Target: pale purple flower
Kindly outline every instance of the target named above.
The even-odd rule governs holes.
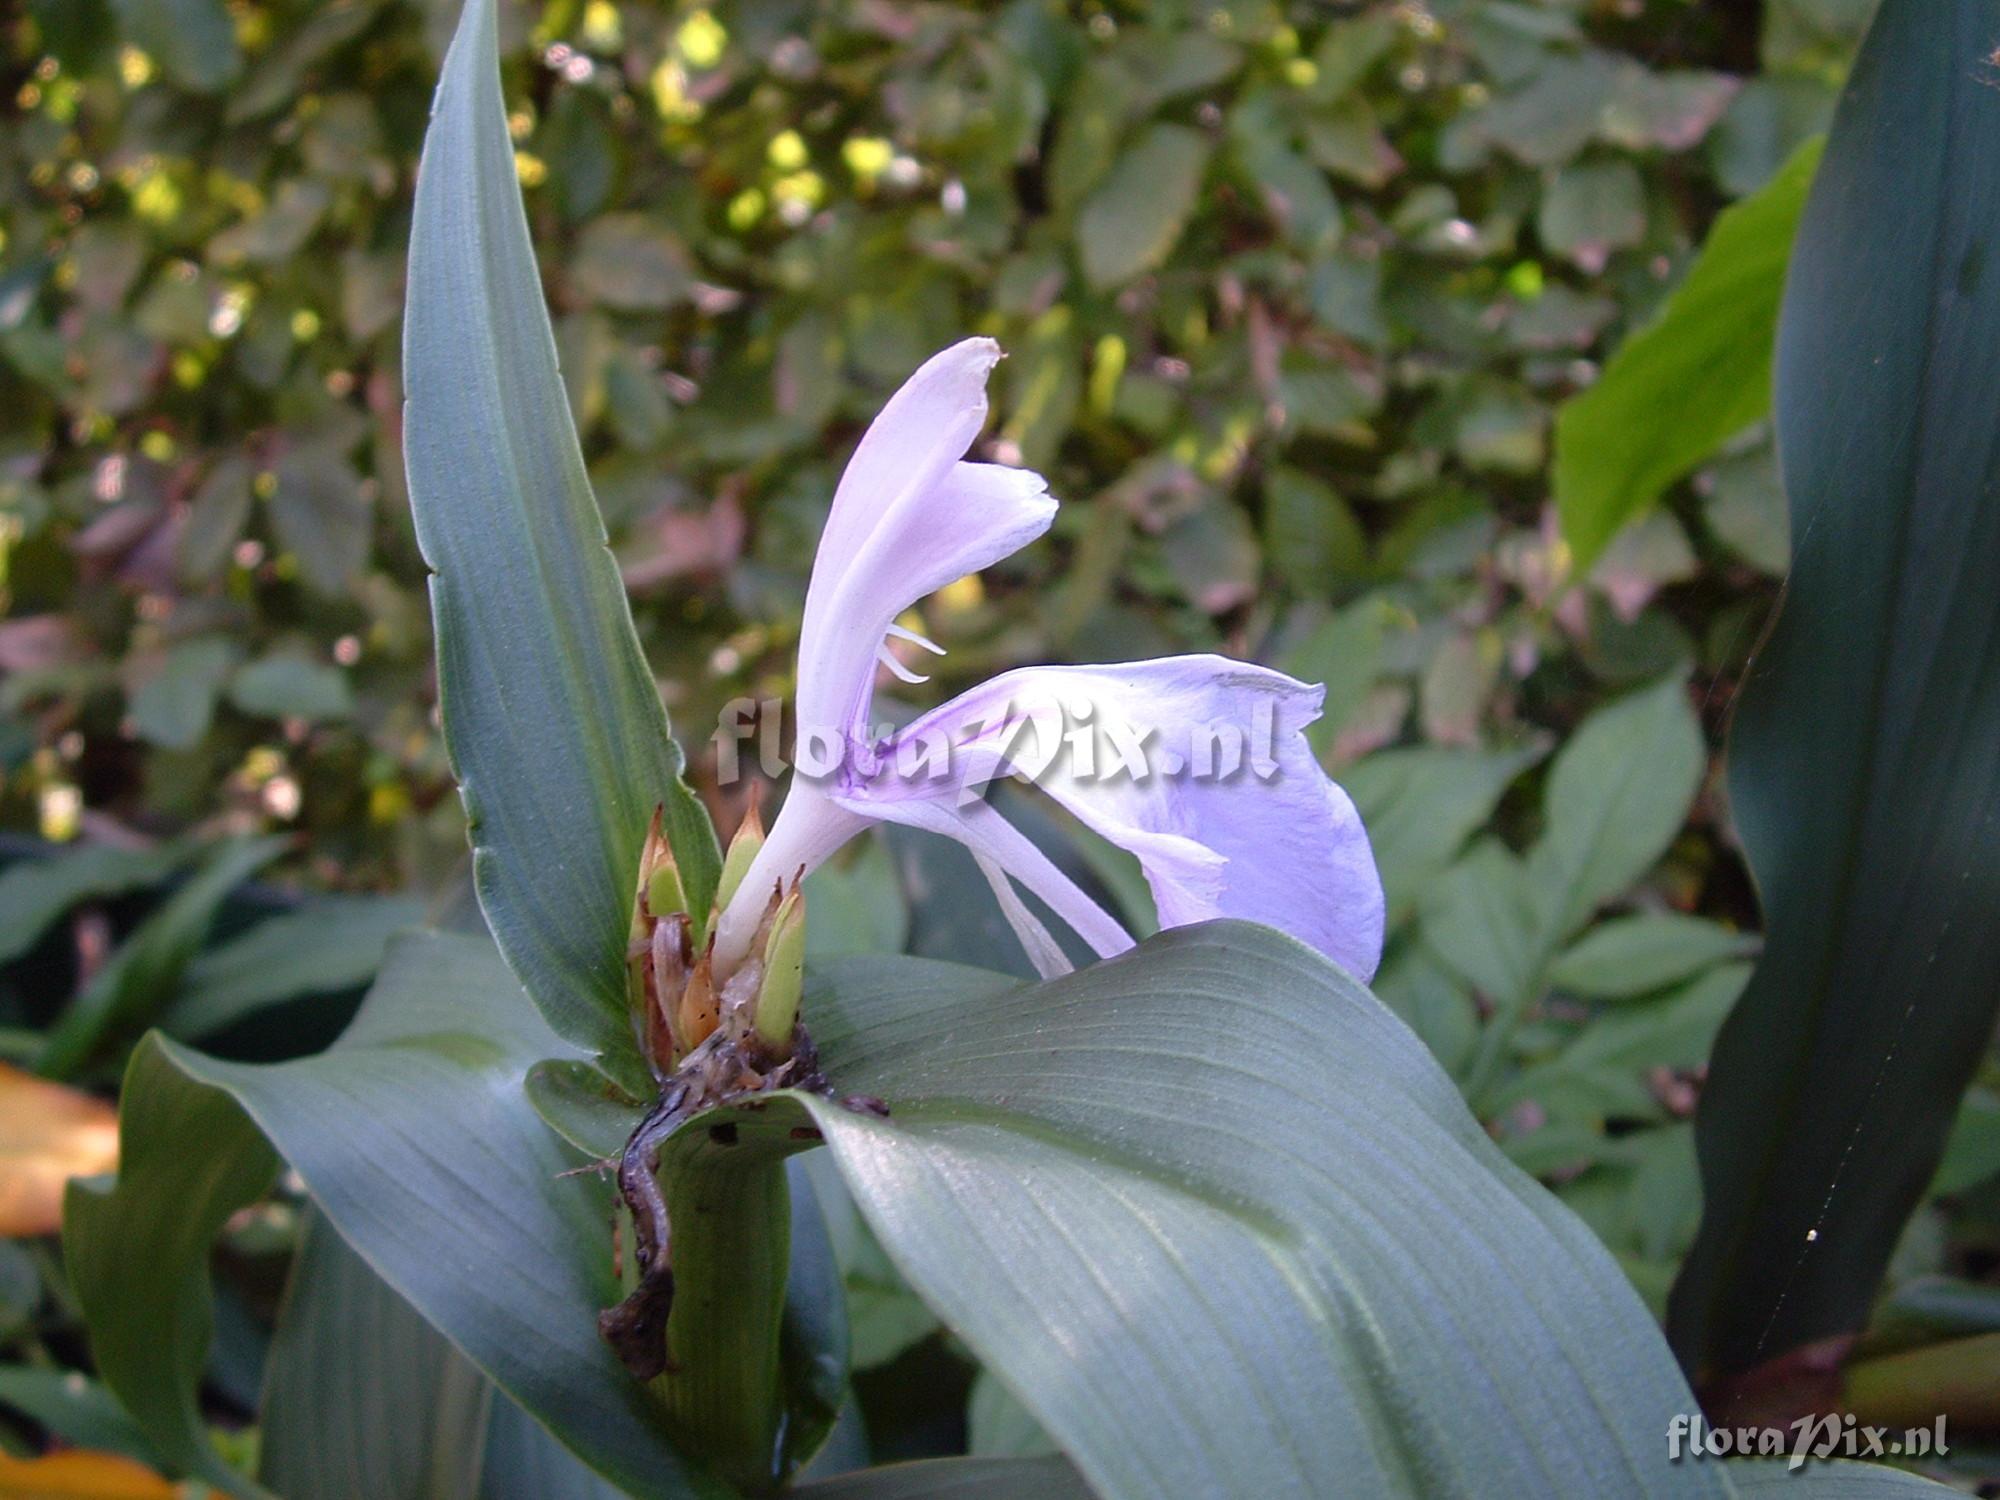
[[[798,756],[832,761],[825,776],[798,775],[765,843],[717,925],[715,963],[725,973],[743,958],[773,891],[875,821],[896,823],[953,837],[971,850],[1039,971],[1065,973],[1071,965],[1014,886],[1029,890],[1102,957],[1130,948],[1132,936],[978,794],[984,784],[1007,773],[1025,776],[1100,836],[1137,857],[1165,927],[1230,916],[1269,924],[1311,945],[1366,980],[1381,957],[1384,894],[1365,832],[1350,800],[1320,767],[1302,732],[1319,714],[1323,691],[1266,668],[1207,654],[1112,665],[1030,667],[998,675],[882,739],[869,729],[878,660],[909,676],[885,651],[898,616],[925,596],[1016,551],[1048,529],[1056,510],[1042,477],[1018,468],[961,461],[986,421],[985,380],[1002,351],[984,338],[964,340],[933,357],[890,399],[862,439],[838,486],[809,582],[798,653]],[[1058,737],[1081,724],[1127,754],[1079,755]],[[924,758],[938,744],[951,747],[946,764]],[[1244,763],[1229,772],[1231,735]]]

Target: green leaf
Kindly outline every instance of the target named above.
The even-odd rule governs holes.
[[[697,925],[705,914],[720,864],[712,826],[680,778],[681,758],[639,643],[577,445],[526,228],[499,81],[492,0],[469,0],[446,62],[419,179],[411,248],[404,367],[408,396],[405,454],[419,542],[429,565],[446,735],[470,823],[480,904],[504,954],[558,1034],[639,1072],[626,1006],[624,958],[638,856],[654,807],[665,804],[667,828]]]
[[[622,1500],[627,1493],[585,1467],[517,1404],[496,1393],[489,1413],[484,1461],[478,1500]]]
[[[1719,215],[1699,256],[1656,320],[1622,344],[1595,385],[1564,404],[1557,415],[1554,486],[1561,522],[1578,573],[1585,572],[1617,531],[1728,439],[1770,411],[1771,345],[1791,242],[1820,153],[1817,140],[1801,148],[1770,185]]]
[[[384,5],[384,0],[324,0],[299,21],[282,42],[260,56],[251,75],[229,94],[225,115],[228,124],[237,125],[293,103],[306,88],[306,72],[363,30]]]
[[[1930,1189],[1930,1194],[1961,1193],[2000,1173],[2000,1096],[1976,1087],[1966,1093],[1949,1135]]]
[[[1451,970],[1507,1014],[1518,1013],[1538,991],[1543,948],[1533,892],[1521,862],[1495,839],[1482,840],[1458,863],[1426,887],[1422,908],[1424,941]]]
[[[153,1043],[139,1047],[126,1074],[120,1125],[120,1171],[115,1185],[74,1179],[65,1199],[64,1246],[68,1277],[90,1328],[92,1356],[99,1374],[165,1460],[235,1496],[263,1496],[263,1492],[226,1464],[211,1446],[198,1394],[214,1318],[208,1268],[209,1246],[227,1217],[264,1194],[275,1174],[278,1161],[256,1130],[225,1095],[187,1088]]]
[[[1634,165],[1624,160],[1578,162],[1558,170],[1544,194],[1536,224],[1545,249],[1572,261],[1592,273],[1602,270],[1611,252],[1637,245],[1646,235],[1645,187]]]
[[[1487,823],[1506,788],[1544,753],[1539,745],[1489,752],[1430,747],[1389,750],[1367,757],[1342,773],[1342,782],[1361,813],[1381,871],[1391,924],[1407,915],[1422,890],[1452,862],[1472,832]]]
[[[160,1458],[145,1434],[104,1385],[72,1369],[0,1365],[0,1406],[17,1411],[72,1447],[119,1453],[157,1467]]]
[[[1534,1465],[1533,1490],[1706,1491],[1712,1477],[1666,1466],[1655,1434],[1685,1394],[1646,1315],[1596,1241],[1538,1188],[1507,1167],[1415,1038],[1360,987],[1307,950],[1263,929],[1227,923],[1163,933],[1130,955],[1056,981],[997,994],[994,977],[902,960],[850,960],[805,1005],[838,1085],[889,1097],[896,1115],[884,1122],[809,1097],[740,1116],[739,1145],[785,1146],[801,1111],[822,1131],[865,1216],[907,1279],[1023,1401],[1101,1493],[1318,1493],[1330,1471],[1367,1493],[1486,1494],[1515,1489],[1505,1471]],[[1408,1385],[1384,1373],[1416,1349],[1448,1347]],[[667,1155],[715,1150],[698,1132],[682,1132]]]
[[[241,656],[236,643],[221,636],[204,636],[175,645],[156,661],[144,664],[143,675],[129,693],[128,712],[135,732],[147,741],[169,749],[188,750],[199,744],[209,730],[218,696]]]
[[[1705,1058],[1719,1028],[1748,983],[1750,970],[1747,964],[1734,963],[1716,968],[1659,998],[1620,1007],[1590,1020],[1571,1045],[1551,1061],[1526,1074],[1505,1092],[1498,1108],[1520,1097],[1530,1097],[1553,1080],[1617,1075],[1621,1083],[1634,1086],[1639,1071],[1649,1067],[1692,1068]],[[1634,1113],[1652,1113],[1643,1106]]]
[[[1556,959],[1550,971],[1551,984],[1572,993],[1593,998],[1621,999],[1647,994],[1692,977],[1720,961],[1754,951],[1758,940],[1713,922],[1675,913],[1649,913],[1609,920],[1595,927]]]
[[[293,178],[280,184],[272,198],[239,223],[216,235],[209,243],[208,256],[213,264],[228,267],[247,261],[268,265],[283,263],[299,253],[317,230],[333,201],[330,185],[315,178]],[[308,493],[314,486],[310,463],[299,475]]]
[[[1019,1400],[990,1371],[982,1370],[974,1381],[967,1412],[969,1451],[977,1457],[1034,1457],[1054,1453],[1054,1445]]]
[[[1839,1460],[1818,1460],[1795,1472],[1786,1464],[1774,1460],[1731,1463],[1726,1468],[1737,1493],[1754,1496],[1791,1497],[1804,1500],[1920,1500],[1923,1496],[1941,1500],[1963,1492],[1920,1476],[1883,1465]]]
[[[870,838],[859,840],[844,857],[823,865],[808,876],[805,887],[807,918],[807,960],[810,965],[847,954],[902,951],[909,935],[909,910],[893,861],[881,840]]]
[[[206,1037],[269,1005],[309,995],[332,995],[364,985],[373,977],[391,934],[422,920],[423,904],[412,899],[332,894],[312,900],[297,910],[269,917],[232,940],[200,954],[187,967],[178,995],[159,1020],[175,1036],[191,1039]]]
[[[320,721],[344,718],[353,713],[353,698],[345,673],[339,666],[314,659],[309,653],[281,647],[240,668],[229,683],[228,694],[232,703],[243,712],[258,717]]]
[[[2000,1332],[2000,1287],[1950,1277],[1930,1275],[1916,1277],[1896,1287],[1884,1297],[1881,1307],[1882,1326],[1900,1331],[1915,1328],[1917,1341]]]
[[[1555,758],[1544,794],[1546,828],[1527,860],[1542,915],[1544,940],[1552,945],[1564,939],[1602,903],[1624,892],[1656,863],[1682,825],[1706,767],[1705,747],[1683,676],[1677,672],[1590,715]]]
[[[1707,475],[1710,485],[1703,512],[1709,528],[1730,550],[1761,572],[1782,578],[1789,564],[1789,523],[1774,454],[1768,447],[1720,462]]]
[[[1863,1325],[1892,1249],[1938,1162],[1967,1082],[1992,1036],[2000,993],[2000,864],[1991,857],[2000,801],[2000,738],[1985,728],[2000,693],[2000,597],[1984,563],[2000,552],[2000,454],[1991,433],[2000,287],[1989,252],[2000,213],[1989,166],[2000,149],[2000,100],[1967,58],[1986,54],[1997,17],[1986,0],[1885,0],[1848,85],[1800,231],[1779,330],[1776,412],[1781,465],[1792,509],[1793,567],[1778,618],[1739,698],[1730,745],[1730,804],[1763,900],[1768,938],[1755,980],[1718,1041],[1698,1120],[1707,1217],[1672,1302],[1675,1342],[1691,1369],[1735,1370]]]
[[[804,1486],[795,1491],[800,1500],[1091,1500],[1093,1492],[1066,1460],[1051,1457],[1019,1459],[959,1458],[922,1461],[870,1469]]]
[[[177,84],[195,93],[215,94],[236,77],[242,66],[234,22],[222,0],[114,0],[123,41],[155,58]]]
[[[611,1264],[610,1187],[594,1174],[570,1175],[580,1156],[545,1127],[529,1106],[521,1082],[532,1062],[564,1051],[485,939],[417,932],[396,941],[362,1011],[335,1047],[322,1054],[276,1065],[226,1064],[150,1036],[137,1053],[126,1108],[154,1109],[153,1097],[246,1112],[304,1179],[329,1222],[390,1287],[590,1466],[640,1497],[728,1496],[720,1482],[699,1475],[666,1439],[649,1390],[629,1376],[596,1331],[595,1314],[622,1295]],[[133,1223],[98,1226],[133,1242]]]
[[[1468,117],[1489,138],[1527,165],[1541,167],[1558,166],[1575,158],[1596,133],[1617,79],[1611,63],[1601,51],[1577,54],[1545,53],[1528,86],[1494,100],[1481,115]]]
[[[225,843],[127,939],[51,1027],[34,1066],[43,1076],[69,1078],[91,1061],[116,1033],[138,1031],[168,1001],[207,934],[224,899],[242,882],[281,852],[287,840],[278,837]]]
[[[191,583],[204,583],[223,568],[248,522],[254,506],[254,470],[248,458],[231,454],[220,461],[195,493],[175,551],[181,577]]]
[[[675,1184],[796,1152],[822,1134],[872,1230],[911,1284],[1015,1391],[1103,1494],[1314,1493],[1326,1472],[1353,1474],[1370,1492],[1482,1496],[1503,1489],[1712,1493],[1713,1475],[1665,1465],[1658,1434],[1689,1398],[1645,1311],[1589,1231],[1503,1160],[1414,1037],[1363,990],[1319,957],[1264,928],[1217,924],[1162,934],[1131,955],[1042,986],[907,958],[850,958],[814,979],[804,1008],[838,1087],[891,1098],[893,1119],[854,1113],[824,1098],[777,1094],[694,1121],[667,1142],[662,1174]],[[603,1213],[609,1194],[525,1107],[521,1074],[555,1045],[481,941],[424,935],[401,940],[351,1032],[327,1055],[267,1066],[220,1063],[156,1040],[145,1051],[238,1098],[305,1178],[334,1224],[404,1296],[589,1463],[642,1494],[714,1493],[663,1445],[650,1400],[597,1338],[592,1315],[615,1296]]]
[[[1385,610],[1380,600],[1367,597],[1329,616],[1287,653],[1282,668],[1302,681],[1321,685],[1325,692],[1321,716],[1305,730],[1310,744],[1322,759],[1331,753],[1340,730],[1364,704],[1379,671],[1384,646]]]
[[[684,1369],[649,1388],[628,1376],[596,1331],[596,1313],[623,1294],[613,1269],[609,1185],[599,1173],[572,1174],[577,1159],[538,1120],[520,1085],[533,1062],[559,1047],[485,942],[413,934],[397,943],[362,1014],[332,1052],[277,1067],[226,1065],[149,1040],[195,1079],[230,1089],[304,1176],[336,1229],[426,1318],[448,1331],[475,1363],[599,1470],[642,1495],[717,1495],[717,1482],[674,1453],[665,1425],[698,1435],[704,1450],[729,1455],[749,1483],[768,1484],[772,1462],[800,1460],[826,1435],[845,1386],[845,1343],[837,1269],[808,1189],[791,1215],[785,1163],[720,1156],[669,1184],[677,1290],[669,1336]],[[593,1156],[618,1151],[637,1118],[603,1102],[574,1129]],[[550,1066],[542,1067],[541,1103],[549,1103]],[[744,1287],[771,1287],[767,1306]]]
[[[828,1239],[844,1288],[850,1336],[850,1363],[854,1370],[868,1370],[887,1363],[939,1329],[937,1318],[907,1286],[867,1226],[833,1163],[824,1153],[813,1153],[797,1160],[810,1179],[826,1225]]]
[[[640,214],[609,214],[592,221],[582,235],[570,272],[579,290],[590,300],[621,310],[659,310],[684,300],[692,283],[687,256],[679,241],[660,222]]]
[[[1094,289],[1109,290],[1160,264],[1173,248],[1194,208],[1211,149],[1204,134],[1185,126],[1161,123],[1151,126],[1118,160],[1078,214],[1077,235],[1084,276]]]
[[[196,855],[196,846],[176,843],[132,850],[110,845],[85,845],[57,848],[43,858],[23,859],[0,875],[0,964],[8,963],[28,951],[55,920],[83,901],[123,894],[164,879]]]
[[[288,452],[275,469],[277,486],[270,502],[270,517],[279,544],[296,560],[303,578],[322,593],[341,597],[349,592],[369,557],[374,506],[370,494],[345,458],[320,444]]]
[[[1368,563],[1365,533],[1346,502],[1331,487],[1297,469],[1278,468],[1264,480],[1264,550],[1274,570],[1294,589],[1306,597],[1321,594],[1339,582],[1360,577]]]
[[[306,1225],[268,1357],[260,1410],[259,1478],[284,1500],[341,1500],[357,1496],[449,1500],[475,1493],[491,1390],[483,1376],[384,1284],[323,1220],[313,1217]]]
[[[111,13],[105,0],[28,0],[26,10],[40,33],[40,43],[65,71],[81,75],[99,63],[114,37]]]
[[[1429,950],[1417,945],[1393,953],[1375,978],[1375,993],[1413,1029],[1445,1069],[1457,1077],[1470,1061],[1480,1037],[1480,1016],[1469,988]]]
[[[270,1349],[261,1403],[260,1478],[286,1500],[467,1500],[615,1500],[621,1493],[566,1451],[386,1285],[322,1218],[309,1218]]]

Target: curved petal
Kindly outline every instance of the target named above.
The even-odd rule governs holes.
[[[856,813],[944,835],[968,847],[993,884],[1003,912],[1038,969],[1048,978],[1071,967],[1042,925],[1012,891],[993,879],[995,869],[1014,879],[1038,897],[1102,958],[1133,947],[1132,935],[1055,865],[1036,845],[985,802],[976,800],[955,807],[949,795],[937,798],[882,799],[842,796],[840,804]]]
[[[843,474],[818,548],[804,612],[798,662],[799,725],[843,736],[857,736],[866,719],[878,648],[896,616],[926,595],[1015,551],[1048,529],[1056,508],[1040,475],[1003,466],[960,462],[986,420],[985,381],[1002,352],[992,339],[964,340],[932,357],[898,390],[870,425]]]
[[[1318,764],[1302,732],[1318,716],[1324,690],[1258,666],[1204,654],[1118,665],[1028,668],[1001,675],[919,719],[898,734],[877,775],[840,799],[848,807],[907,822],[916,819],[892,809],[911,802],[962,803],[998,774],[1017,774],[1031,780],[1099,834],[1139,857],[1165,926],[1236,916],[1278,927],[1323,952],[1363,980],[1372,976],[1380,957],[1384,922],[1383,890],[1368,841],[1353,804]],[[951,746],[949,774],[939,780],[898,777],[896,751],[940,743]]]

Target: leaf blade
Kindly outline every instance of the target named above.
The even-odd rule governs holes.
[[[165,1460],[236,1496],[257,1500],[266,1493],[224,1462],[209,1442],[197,1392],[213,1325],[207,1249],[225,1219],[269,1188],[278,1159],[231,1101],[215,1092],[191,1096],[171,1086],[172,1067],[154,1043],[141,1043],[127,1071],[121,1122],[121,1170],[115,1185],[73,1181],[65,1200],[64,1252],[68,1273],[90,1328],[92,1350],[99,1374]]]
[[[419,177],[412,236],[405,340],[407,469],[420,548],[430,568],[446,738],[467,810],[480,901],[502,950],[560,1036],[636,1064],[626,1009],[623,959],[638,856],[654,806],[662,806],[686,891],[700,921],[720,866],[712,828],[680,776],[682,761],[636,635],[577,444],[527,230],[506,126],[492,0],[470,0],[445,63]]]
[[[1816,139],[1801,147],[1769,185],[1720,214],[1700,255],[1656,321],[1629,337],[1613,356],[1596,384],[1564,404],[1557,415],[1554,483],[1559,517],[1579,574],[1586,572],[1617,531],[1726,440],[1770,411],[1771,333],[1775,328],[1789,249],[1820,152]]]
[[[1225,922],[1163,933],[1130,955],[1055,982],[1009,990],[1000,978],[931,964],[854,960],[823,975],[806,1002],[828,1069],[841,1088],[883,1093],[896,1107],[888,1122],[803,1099],[875,1232],[906,1278],[1018,1394],[1101,1494],[1313,1494],[1330,1471],[1378,1493],[1493,1493],[1494,1473],[1522,1464],[1542,1491],[1701,1490],[1712,1478],[1656,1459],[1654,1428],[1685,1395],[1648,1318],[1596,1241],[1538,1188],[1506,1168],[1418,1041],[1361,988],[1307,951],[1262,929]],[[1521,1444],[1481,1425],[1479,1385],[1512,1365],[1537,1369],[1536,1392],[1509,1389]],[[1569,1296],[1531,1312],[1536,1293],[1497,1267],[1532,1241],[1533,1278],[1559,1263]],[[1618,1350],[1616,1382],[1547,1378],[1581,1356],[1566,1337]],[[1444,1310],[1460,1271],[1479,1284],[1480,1316],[1460,1318]],[[1366,1337],[1329,1349],[1314,1330],[1367,1327],[1386,1341],[1372,1356]],[[1413,1276],[1404,1233],[1420,1236],[1441,1277]],[[1426,1374],[1419,1393],[1388,1375],[1387,1349]],[[774,1111],[744,1119],[741,1135],[780,1130]],[[1625,1427],[1605,1407],[1660,1403]],[[1551,1332],[1567,1317],[1598,1325],[1592,1334]],[[1493,1337],[1516,1351],[1497,1363]]]
[[[1717,1042],[1697,1124],[1707,1212],[1670,1307],[1674,1340],[1692,1369],[1743,1370],[1806,1342],[1861,1327],[1901,1226],[1924,1190],[1994,1020],[2000,929],[1976,915],[2000,906],[1989,832],[2000,812],[2000,740],[1978,727],[2000,692],[2000,596],[1967,568],[2000,552],[2000,452],[1990,425],[2000,290],[1984,263],[2000,200],[1984,164],[2000,146],[2000,108],[1977,67],[1997,12],[1983,0],[1937,5],[1886,0],[1850,79],[1798,237],[1779,331],[1778,438],[1793,520],[1793,568],[1779,617],[1741,695],[1730,739],[1730,801],[1767,913],[1766,957]]]

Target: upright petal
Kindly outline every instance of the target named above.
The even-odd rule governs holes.
[[[865,723],[879,645],[896,616],[926,595],[1015,551],[1047,529],[1056,508],[1040,475],[1001,466],[960,462],[986,420],[985,381],[1002,352],[991,339],[964,340],[929,359],[893,397],[868,428],[843,474],[819,545],[806,601],[798,661],[800,726],[838,735],[855,735]]]
[[[1027,668],[1001,675],[914,722],[896,737],[896,747],[946,741],[953,747],[949,776],[935,780],[897,777],[893,747],[882,772],[841,800],[852,809],[871,803],[879,816],[917,822],[899,803],[957,806],[997,775],[1015,773],[1030,779],[1100,835],[1138,856],[1165,926],[1227,916],[1260,921],[1296,936],[1366,980],[1379,962],[1385,917],[1382,889],[1367,837],[1350,800],[1318,764],[1302,732],[1318,715],[1324,691],[1265,668],[1206,654],[1109,666]]]

